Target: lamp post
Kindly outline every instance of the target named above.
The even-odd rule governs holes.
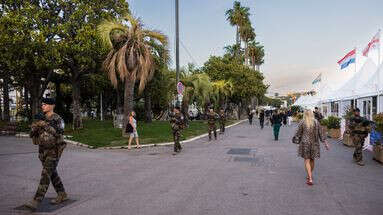
[[[175,25],[176,31],[175,29],[176,44],[176,48],[175,46],[176,52],[176,89],[179,81],[180,81],[179,76],[179,41],[179,0],[175,0]],[[179,105],[179,99],[177,95],[177,105]]]

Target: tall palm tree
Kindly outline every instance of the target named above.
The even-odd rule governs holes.
[[[166,36],[160,32],[144,29],[140,20],[128,14],[122,20],[104,20],[98,27],[98,31],[101,39],[110,50],[106,58],[103,63],[103,69],[107,72],[114,87],[117,87],[118,81],[119,80],[124,83],[124,127],[127,123],[129,114],[133,109],[133,104],[134,88],[136,81],[139,81],[138,93],[140,94],[144,89],[147,82],[152,78],[154,71],[154,64],[153,55],[156,51],[153,45],[153,42],[167,46],[168,40]]]
[[[239,29],[240,37],[245,44],[245,64],[249,63],[248,62],[248,43],[253,40],[255,39],[256,35],[253,27],[252,27],[250,22],[248,22],[245,24]]]
[[[248,50],[249,57],[251,61],[250,62],[250,63],[254,70],[256,70],[255,69],[259,71],[259,66],[264,63],[264,55],[265,55],[263,46],[258,43],[259,42],[253,41],[249,43]],[[258,66],[257,67],[257,68],[254,67]]]
[[[236,44],[239,45],[240,45],[240,39],[239,28],[241,27],[248,22],[249,22],[249,18],[250,14],[249,12],[250,8],[246,7],[242,7],[240,2],[239,1],[235,1],[232,9],[228,9],[225,14],[227,17],[227,21],[229,21],[230,25],[235,26],[236,28]]]

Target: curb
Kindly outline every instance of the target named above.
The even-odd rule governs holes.
[[[106,147],[102,147],[96,148],[96,147],[85,144],[71,140],[70,141],[67,137],[69,136],[65,136],[66,138],[64,139],[65,141],[66,142],[73,145],[87,148],[92,149],[108,149],[106,150],[115,149],[126,149],[129,147],[127,146],[122,146]],[[152,147],[163,146],[170,146],[174,144],[174,142],[166,142],[164,143],[148,144],[140,145],[140,148]],[[187,140],[181,141],[181,143],[186,143],[191,142],[198,139],[208,136],[208,133],[206,133],[189,139]],[[229,128],[235,126],[244,122],[248,120],[246,118],[245,120],[241,120],[238,122],[228,126],[225,126],[225,128]],[[25,133],[19,133],[14,136],[19,137],[25,138],[23,137],[29,137],[29,134]],[[137,148],[137,146],[132,146],[132,148]],[[218,131],[219,131],[219,129],[215,130]]]
[[[162,143],[150,144],[140,145],[141,148],[149,147],[166,146],[170,146],[174,145],[174,142],[165,142],[167,143]],[[206,133],[180,142],[182,145],[182,143],[186,143],[191,142],[198,139],[208,136],[208,133]],[[109,149],[107,150],[114,149],[126,149],[129,147],[127,146],[117,146],[113,147],[101,147],[96,149]],[[241,120],[238,122],[228,126],[225,126],[225,128],[229,128],[235,126],[244,122],[248,120],[246,118],[245,120]],[[132,148],[137,148],[137,146],[132,146]],[[218,131],[219,131],[219,129],[215,130]]]

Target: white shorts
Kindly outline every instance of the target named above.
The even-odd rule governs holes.
[[[139,132],[135,131],[131,133],[130,132],[130,137],[137,138],[138,138],[138,133]]]

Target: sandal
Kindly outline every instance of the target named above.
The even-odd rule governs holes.
[[[310,186],[314,185],[313,182],[307,181],[306,184]]]

